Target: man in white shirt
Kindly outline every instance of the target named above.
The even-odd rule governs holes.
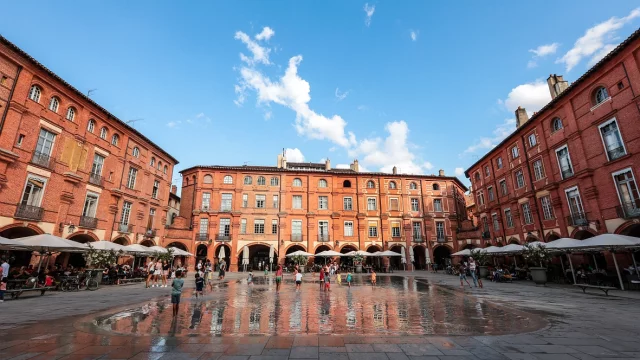
[[[472,257],[469,257],[468,267],[473,281],[475,287],[479,286],[478,285],[477,269],[477,265],[475,261]]]
[[[2,264],[1,266],[3,270],[2,274],[2,278],[7,278],[9,274],[10,266],[8,263],[6,258],[3,258],[2,260]]]

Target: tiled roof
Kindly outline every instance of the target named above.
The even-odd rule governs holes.
[[[103,112],[109,117],[117,121],[127,129],[138,136],[145,141],[152,145],[162,153],[171,159],[176,164],[178,164],[178,160],[176,159],[163,149],[134,128],[130,126],[125,122],[121,120],[74,87],[68,83],[56,74],[20,48],[1,35],[0,36],[0,41],[23,57],[32,62],[32,63],[46,72],[55,79],[74,92],[84,100],[96,107]]]
[[[498,149],[503,144],[508,142],[530,124],[536,119],[542,117],[545,111],[551,108],[561,100],[567,96],[573,90],[597,70],[603,66],[611,59],[622,51],[627,46],[640,37],[640,28],[639,28],[604,57],[569,86],[555,98],[537,112],[524,124],[516,130],[478,160],[465,171],[465,175],[468,179],[470,177],[468,173],[469,170],[483,161],[493,153],[493,149]]]

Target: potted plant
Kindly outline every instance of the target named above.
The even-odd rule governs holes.
[[[292,257],[292,261],[296,264],[299,265],[300,271],[301,272],[305,272],[304,269],[305,265],[307,264],[308,258],[307,256],[301,255],[296,255]]]
[[[86,262],[87,268],[91,272],[91,276],[95,278],[101,284],[103,270],[108,266],[117,263],[118,257],[123,255],[123,251],[107,250],[99,250],[92,247],[91,244],[88,244],[88,251],[82,254]]]
[[[353,260],[355,267],[355,272],[358,273],[362,273],[362,267],[364,259],[364,257],[360,255],[355,255],[353,259]]]
[[[535,283],[539,285],[544,285],[547,281],[547,271],[546,264],[550,261],[551,255],[545,247],[537,245],[533,245],[528,243],[524,245],[524,250],[523,255],[525,259],[528,263],[534,264],[534,266],[530,268],[532,278]]]
[[[476,249],[471,251],[471,257],[477,262],[479,271],[479,278],[486,278],[489,273],[487,266],[490,260],[490,255],[486,252],[481,249]]]

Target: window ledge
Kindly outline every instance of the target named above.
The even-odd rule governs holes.
[[[593,112],[593,111],[601,106],[606,103],[611,101],[612,99],[610,95],[608,98],[597,104],[590,108],[590,111]]]
[[[624,155],[613,160],[611,160],[607,161],[604,165],[608,165],[616,163],[624,160],[630,158],[632,154],[628,153]]]

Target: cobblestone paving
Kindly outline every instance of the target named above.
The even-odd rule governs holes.
[[[426,277],[429,282],[466,296],[474,296],[481,300],[539,315],[547,320],[550,325],[543,329],[525,334],[494,336],[363,336],[340,335],[260,336],[172,336],[168,335],[122,336],[87,331],[77,324],[79,319],[98,312],[167,296],[168,288],[145,289],[140,285],[105,288],[95,292],[64,293],[30,297],[0,304],[0,359],[200,359],[245,360],[314,359],[356,360],[499,359],[640,359],[640,295],[636,292],[614,292],[608,297],[595,292],[584,294],[578,289],[557,286],[537,287],[527,283],[498,284],[485,282],[485,289],[462,289],[454,276],[416,272],[395,275]]]

